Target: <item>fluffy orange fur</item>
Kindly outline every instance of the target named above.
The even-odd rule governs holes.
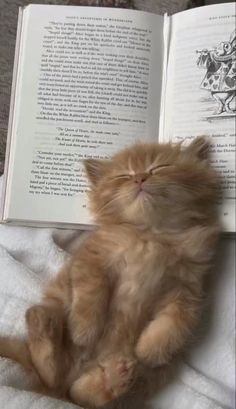
[[[179,144],[137,144],[126,149],[106,161],[90,159],[85,161],[85,168],[92,187],[89,194],[91,207],[97,227],[85,240],[70,261],[47,286],[41,305],[32,306],[26,313],[28,336],[25,342],[0,339],[0,354],[19,361],[24,367],[36,372],[42,383],[55,395],[67,398],[87,408],[97,408],[114,401],[126,394],[140,377],[144,376],[146,368],[161,367],[170,362],[183,347],[196,330],[203,305],[203,280],[212,263],[219,234],[219,224],[215,205],[218,187],[218,177],[209,166],[208,155],[209,146],[207,141],[201,137],[194,140],[186,149]]]

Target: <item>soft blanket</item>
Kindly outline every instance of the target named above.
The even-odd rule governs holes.
[[[217,263],[217,268],[213,271],[214,287],[209,306],[209,316],[205,318],[205,327],[195,345],[192,346],[190,355],[182,365],[175,380],[150,402],[151,409],[234,409],[235,390],[235,238],[224,238]],[[82,233],[77,231],[42,228],[31,228],[0,225],[0,334],[23,336],[25,332],[24,312],[28,306],[40,300],[41,291],[47,280],[55,274],[68,256],[68,253],[75,244],[79,245],[78,238]],[[0,409],[64,409],[75,408],[77,406],[30,392],[30,382],[19,365],[8,360],[0,358]]]

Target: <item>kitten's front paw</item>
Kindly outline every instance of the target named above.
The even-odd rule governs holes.
[[[115,357],[101,363],[101,365],[94,368],[80,377],[77,381],[75,381],[70,390],[71,399],[77,404],[99,408],[116,399],[127,392],[131,386],[134,379],[135,369],[136,362],[134,360],[121,357]]]
[[[57,341],[61,339],[62,333],[62,323],[57,314],[50,309],[43,305],[36,305],[29,308],[26,312],[26,316],[25,316],[29,334],[30,338],[48,338],[57,340]]]
[[[150,338],[145,334],[142,337],[142,334],[138,342],[135,350],[138,360],[143,364],[150,367],[155,367],[164,365],[168,363],[169,359],[169,357],[166,351],[166,346],[162,348],[162,344],[158,345],[158,341],[154,344],[152,339]]]

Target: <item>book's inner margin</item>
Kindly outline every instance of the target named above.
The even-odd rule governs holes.
[[[163,64],[162,81],[161,104],[160,110],[159,129],[159,133],[158,138],[159,142],[165,142],[165,122],[166,94],[167,80],[168,76],[167,75],[168,69],[169,47],[170,49],[171,27],[171,17],[166,14],[164,15],[163,38]]]

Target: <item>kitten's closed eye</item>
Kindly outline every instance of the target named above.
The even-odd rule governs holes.
[[[163,164],[162,164],[154,166],[150,168],[146,171],[148,177],[148,173],[150,175],[152,175],[158,172],[158,170],[162,169],[166,167],[172,166],[174,166],[167,163]],[[118,174],[110,177],[109,179],[113,180],[122,179],[130,179],[136,175],[137,174],[133,173],[132,174],[127,172],[127,173]]]
[[[113,176],[112,175],[109,179],[113,180],[122,179],[131,179],[133,175],[126,173],[128,174],[120,174]]]
[[[172,165],[165,163],[167,164],[163,164],[157,165],[149,169],[149,172],[151,175],[157,173],[158,171],[158,170],[168,167],[172,166]]]

